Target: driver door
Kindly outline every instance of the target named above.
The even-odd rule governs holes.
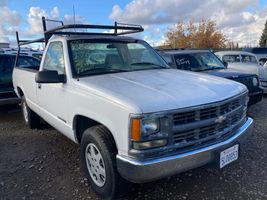
[[[43,118],[52,125],[63,133],[67,133],[66,130],[69,126],[68,124],[70,123],[67,118],[68,114],[68,106],[69,104],[67,96],[67,82],[63,83],[48,83],[38,84],[37,89],[37,95],[40,111]],[[65,77],[65,64],[64,57],[63,46],[62,42],[51,42],[48,48],[43,62],[43,66],[42,70],[56,70],[60,76]]]

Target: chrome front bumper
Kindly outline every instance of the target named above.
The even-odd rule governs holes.
[[[267,80],[260,80],[260,85],[263,90],[264,94],[266,94],[267,92]]]
[[[242,141],[251,131],[253,122],[253,118],[248,118],[245,124],[237,130],[236,134],[227,140],[220,143],[216,144],[200,149],[185,153],[172,156],[165,157],[153,160],[145,161],[140,161],[119,155],[117,155],[117,168],[122,177],[132,182],[139,183],[147,182],[155,180],[173,175],[193,169],[204,165],[218,158],[218,152],[222,151],[235,144]]]
[[[263,89],[263,93],[266,94],[267,92],[267,87],[262,87]]]

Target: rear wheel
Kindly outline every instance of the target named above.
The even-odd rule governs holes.
[[[25,97],[23,96],[21,99],[21,108],[24,121],[27,126],[32,129],[36,129],[40,127],[40,117],[33,111],[28,107]]]
[[[116,161],[117,150],[108,130],[104,126],[99,125],[86,129],[83,135],[81,145],[81,157],[82,163],[86,173],[88,179],[94,191],[104,199],[113,199],[121,196],[127,192],[131,184],[120,176],[117,170]]]

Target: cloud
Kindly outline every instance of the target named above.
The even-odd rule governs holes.
[[[81,24],[88,23],[87,20],[79,15],[75,15],[75,17],[74,19],[74,15],[66,14],[64,16],[64,24],[74,24],[74,20],[76,24]]]
[[[266,7],[259,10],[258,7],[260,7],[257,0],[225,0],[223,1],[219,0],[205,1],[193,0],[189,1],[179,0],[133,0],[123,8],[118,5],[114,5],[111,13],[108,17],[112,20],[128,23],[136,23],[146,25],[170,25],[179,21],[185,21],[192,20],[196,21],[204,19],[212,19],[216,21],[220,29],[232,40],[241,44],[245,45],[249,39],[252,40],[259,40],[259,38],[263,29],[264,23],[267,18],[267,12]],[[161,40],[163,33],[158,36],[158,40]],[[151,34],[150,29],[147,33]]]
[[[43,32],[43,28],[41,18],[42,20],[42,16],[46,17],[48,19],[59,20],[60,16],[60,11],[58,7],[53,7],[51,11],[49,12],[39,7],[31,7],[29,10],[29,11],[27,19],[29,26],[28,31],[27,29],[26,34],[31,36],[36,35],[42,34]],[[74,19],[73,15],[65,14],[63,20],[64,24],[72,24],[74,20]],[[85,18],[84,18],[79,15],[75,15],[75,22],[78,23],[84,23],[86,22]],[[49,29],[60,25],[59,23],[53,22],[47,22],[47,29]]]
[[[208,1],[190,0],[192,1],[176,0],[164,0],[166,1],[158,0],[133,0],[125,6],[124,10],[118,5],[114,5],[111,13],[109,17],[113,20],[130,22],[131,23],[152,24],[173,23],[194,18],[200,19],[204,19],[208,18],[214,14],[219,13],[223,10],[227,15],[232,14],[245,9],[250,6],[256,6],[256,0],[234,0],[236,1],[228,0],[224,1],[218,0]]]
[[[262,11],[254,13],[255,14],[244,12],[239,15],[243,16],[240,18],[241,20],[238,26],[231,26],[231,24],[226,25],[222,30],[232,41],[237,42],[243,46],[254,46],[258,44],[261,35],[264,28],[264,25],[266,21],[267,17],[267,8],[266,8],[262,10]]]
[[[50,14],[52,19],[58,19],[60,15],[59,8],[58,7],[54,7],[51,11]]]
[[[39,7],[31,7],[28,14],[27,19],[29,26],[27,31],[25,32],[29,35],[34,35],[42,33],[43,29],[42,31],[43,28],[41,20],[42,16],[47,17],[49,17],[48,16],[47,12]],[[55,11],[57,9],[53,8],[51,12]],[[52,14],[54,14],[53,12]]]
[[[21,18],[20,14],[16,11],[15,10],[11,10],[6,6],[6,2],[2,0],[0,2],[0,8],[1,12],[0,17],[0,42],[9,42],[8,34],[9,35],[14,34],[15,30],[18,29],[19,26],[21,22],[20,18]]]
[[[6,0],[0,0],[0,7],[3,7],[7,5],[7,4]]]
[[[21,22],[22,17],[17,11],[9,9],[7,6],[7,0],[0,0],[0,11],[1,9],[0,18],[0,42],[9,42],[15,45],[15,32],[19,30],[19,35],[22,39],[43,37],[42,17],[44,16],[48,19],[58,20],[61,18],[60,13],[60,9],[56,6],[49,10],[42,9],[41,7],[30,7],[27,16],[26,20],[27,20],[26,26],[22,26],[22,20]],[[73,15],[65,14],[63,17],[64,24],[72,24],[74,19]],[[75,15],[75,23],[87,23],[87,20],[79,15]],[[54,27],[60,25],[59,23],[51,22],[47,22],[47,30]]]
[[[42,20],[41,20],[44,15],[47,19],[60,20],[60,9],[56,6],[50,10],[46,10],[39,7],[30,7],[27,16],[27,26],[22,26],[21,20],[21,16],[18,12],[14,10],[10,10],[7,6],[7,2],[4,0],[0,0],[0,8],[1,12],[0,17],[0,42],[9,42],[14,43],[15,37],[15,31],[19,31],[20,38],[35,38],[42,37],[43,31]],[[68,24],[73,23],[73,15],[65,14],[63,17],[64,24]],[[76,23],[87,23],[86,19],[79,15],[75,15],[75,19]],[[54,27],[60,25],[60,24],[53,22],[47,22],[47,28],[49,29]]]

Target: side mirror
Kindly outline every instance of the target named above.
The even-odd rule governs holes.
[[[36,74],[35,79],[36,83],[63,83],[64,81],[64,79],[59,75],[57,71],[53,70],[49,71],[40,71]]]
[[[224,65],[227,69],[228,65],[228,62],[224,61],[223,62]]]

